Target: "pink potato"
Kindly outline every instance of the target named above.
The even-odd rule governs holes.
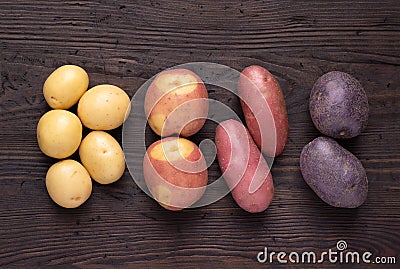
[[[144,104],[145,113],[147,117],[149,125],[155,133],[163,137],[175,135],[179,135],[184,137],[188,137],[193,135],[201,129],[205,123],[209,108],[208,99],[208,93],[204,83],[201,78],[191,71],[186,69],[173,69],[171,70],[166,70],[158,74],[149,87],[146,94]]]
[[[288,137],[289,129],[288,119],[284,97],[278,82],[268,70],[260,66],[253,65],[246,68],[242,71],[238,84],[238,93],[241,99],[241,103],[248,129],[258,147],[265,154],[272,157],[280,155],[283,151]]]
[[[207,166],[203,155],[197,145],[186,139],[178,137],[167,137],[153,143],[148,149],[144,157],[143,168],[144,178],[147,186],[154,199],[163,207],[169,210],[177,211],[189,207],[201,198],[205,191],[208,178]]]
[[[216,129],[215,141],[218,161],[225,180],[231,191],[233,197],[237,204],[243,209],[251,213],[261,212],[268,208],[272,200],[274,193],[274,189],[272,177],[268,164],[254,142],[245,126],[236,120],[226,120],[218,125]]]

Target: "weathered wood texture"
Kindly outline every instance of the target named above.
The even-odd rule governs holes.
[[[265,266],[257,263],[256,254],[266,246],[275,251],[322,251],[334,248],[338,240],[346,240],[351,250],[370,251],[374,256],[396,256],[400,264],[400,2],[395,0],[315,1],[156,1],[0,1],[0,227],[0,266],[11,267],[70,265],[92,268],[101,268],[111,265],[128,266],[225,268],[240,267],[255,268]],[[68,211],[55,205],[47,195],[44,180],[47,169],[55,161],[40,153],[36,140],[36,125],[40,117],[48,108],[41,91],[44,80],[55,67],[69,63],[83,66],[90,74],[90,84],[111,83],[120,86],[132,96],[142,83],[164,68],[192,61],[206,61],[224,64],[239,70],[251,64],[263,65],[280,80],[286,99],[291,130],[289,140],[283,155],[276,159],[272,171],[276,187],[276,195],[270,208],[264,213],[251,215],[239,209],[229,195],[218,202],[207,207],[179,212],[167,212],[136,187],[127,170],[121,180],[109,186],[94,185],[92,197],[82,207]],[[370,185],[368,200],[361,208],[352,210],[337,209],[324,204],[305,184],[299,171],[299,155],[303,146],[318,135],[308,115],[308,94],[315,80],[322,74],[332,70],[340,70],[352,74],[364,85],[370,101],[370,115],[368,128],[361,136],[341,142],[361,160],[367,171]],[[214,91],[209,96],[224,102],[240,113],[238,99],[227,99],[225,91]],[[213,138],[215,125],[209,124],[194,139]],[[213,178],[221,174],[214,164],[209,171]],[[111,132],[121,141],[121,128]]]

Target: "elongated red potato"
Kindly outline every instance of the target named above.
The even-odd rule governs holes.
[[[274,189],[272,177],[268,164],[254,142],[245,126],[236,120],[228,120],[219,124],[216,129],[215,141],[218,161],[225,180],[231,191],[233,197],[237,204],[244,210],[252,213],[261,212],[268,208],[272,200],[274,193]]]
[[[269,71],[262,67],[254,65],[244,69],[241,74],[238,85],[238,92],[241,99],[241,103],[244,114],[247,127],[255,142],[264,154],[272,157],[280,155],[283,151],[288,137],[289,130],[288,117],[284,97],[278,82]]]

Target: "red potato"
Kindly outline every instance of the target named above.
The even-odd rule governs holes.
[[[208,92],[201,78],[191,71],[186,69],[173,69],[161,72],[150,85],[146,93],[144,107],[148,122],[153,131],[160,136],[167,137],[173,135],[178,135],[186,137],[190,136],[198,132],[205,123],[208,112]]]
[[[145,155],[143,165],[144,178],[147,186],[150,192],[158,203],[165,208],[171,210],[180,210],[189,207],[201,198],[205,191],[208,178],[207,166],[203,155],[197,145],[187,139],[175,137],[168,137],[153,143],[148,149]]]
[[[274,189],[272,177],[268,164],[254,142],[245,126],[236,120],[228,120],[219,124],[216,129],[215,141],[218,161],[225,180],[231,191],[233,197],[237,204],[244,210],[252,213],[261,212],[268,208],[272,200],[274,193]]]
[[[264,154],[272,157],[280,155],[283,151],[288,137],[289,130],[288,117],[284,97],[278,82],[269,71],[262,67],[254,65],[246,68],[242,71],[238,84],[238,93],[241,99],[241,103],[248,129],[255,142]]]

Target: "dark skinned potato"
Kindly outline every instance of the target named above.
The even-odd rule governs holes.
[[[311,188],[323,201],[332,206],[346,208],[355,208],[363,204],[367,197],[368,187],[368,180],[364,169],[360,161],[351,153],[339,145],[334,139],[326,137],[318,137],[305,146],[301,152],[300,161],[300,166],[301,172],[305,181]]]
[[[334,138],[351,138],[359,135],[365,128],[367,124],[369,111],[367,95],[359,82],[353,77],[347,73],[336,71],[332,71],[320,77],[316,82],[311,91],[309,105],[310,115],[315,126],[321,133]]]

